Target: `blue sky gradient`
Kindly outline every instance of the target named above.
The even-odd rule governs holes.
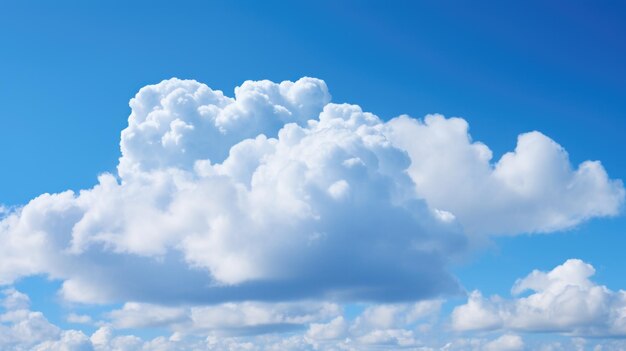
[[[611,179],[626,179],[626,40],[626,3],[618,1],[526,1],[522,2],[466,1],[344,1],[289,2],[271,1],[188,1],[175,4],[168,1],[54,1],[9,1],[0,2],[0,118],[3,134],[0,140],[0,203],[10,207],[23,205],[40,194],[92,188],[101,172],[117,172],[120,131],[128,126],[129,101],[141,87],[174,77],[197,80],[232,97],[234,88],[246,80],[294,81],[305,76],[322,78],[330,89],[333,103],[352,102],[386,120],[405,113],[418,119],[432,112],[467,119],[473,140],[485,143],[494,152],[493,160],[514,149],[518,134],[538,130],[560,144],[568,153],[574,167],[586,160],[600,160]],[[547,272],[571,258],[578,258],[595,266],[594,281],[616,291],[624,288],[626,218],[622,211],[614,218],[594,218],[572,228],[548,234],[526,234],[497,238],[453,264],[451,270],[465,289],[509,297],[514,281],[537,269]],[[30,296],[33,310],[42,311],[51,322],[67,329],[66,314],[74,308],[54,295],[61,283],[33,277],[17,282],[16,288]],[[115,305],[82,307],[95,316],[120,307],[122,301]],[[137,336],[150,337],[158,335],[149,330],[133,330]],[[73,327],[92,333],[97,327]],[[455,305],[447,305],[444,309],[450,312]]]

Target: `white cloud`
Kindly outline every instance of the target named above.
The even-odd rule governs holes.
[[[252,300],[271,301],[314,299],[384,301],[417,300],[459,291],[458,281],[445,270],[448,262],[466,251],[475,234],[550,231],[570,227],[587,218],[616,214],[625,194],[620,182],[610,180],[598,162],[586,162],[573,171],[564,150],[550,139],[538,133],[521,134],[516,150],[491,165],[491,151],[483,144],[471,142],[464,119],[429,116],[422,122],[405,116],[386,122],[354,105],[332,103],[325,82],[310,77],[293,82],[248,81],[236,90],[234,100],[197,82],[173,79],[143,88],[132,101],[128,127],[122,133],[118,175],[102,174],[96,186],[76,193],[43,194],[0,220],[0,283],[8,284],[23,276],[43,274],[63,281],[61,296],[70,301],[89,303],[134,301],[141,304],[176,304],[199,305]]]
[[[524,349],[524,343],[521,337],[517,335],[509,334],[505,334],[492,341],[488,342],[485,346],[485,351],[518,351]]]
[[[505,328],[509,330],[543,332],[558,332],[575,335],[598,336],[626,336],[626,291],[612,291],[604,286],[596,284],[589,279],[595,272],[592,266],[580,260],[571,259],[548,272],[534,271],[526,277],[517,281],[512,290],[513,294],[518,295],[527,291],[531,291],[530,295],[507,300],[495,296],[485,300],[479,292],[474,292],[470,295],[467,304],[456,307],[452,314],[452,326],[458,330],[479,330]]]
[[[2,300],[2,307],[6,310],[10,311],[17,310],[24,310],[30,308],[30,298],[25,294],[13,288],[3,289],[4,298]]]
[[[114,310],[106,314],[112,326],[118,329],[131,329],[151,327],[167,327],[180,335],[194,333],[218,335],[251,335],[272,332],[302,329],[310,323],[335,317],[342,313],[338,304],[303,301],[299,302],[271,303],[252,302],[228,303],[204,306],[182,307],[171,307],[140,303],[127,303],[120,309]]]
[[[497,307],[500,300],[498,296],[492,297],[491,301],[483,298],[482,294],[478,291],[472,291],[466,304],[456,307],[452,314],[453,327],[457,330],[488,330],[500,328],[502,324],[502,318]]]
[[[465,120],[458,118],[447,119],[440,115],[429,115],[422,121],[405,116],[397,118],[387,123],[387,135],[394,145],[407,151],[412,161],[408,171],[415,184],[416,192],[433,207],[450,212],[457,218],[468,232],[482,234],[516,234],[526,232],[548,232],[569,228],[591,217],[616,215],[625,197],[622,181],[610,180],[599,161],[585,161],[573,170],[567,152],[554,141],[537,131],[521,134],[518,138],[516,149],[503,155],[497,162],[492,163],[492,152],[485,144],[473,141],[468,133],[469,125]]]
[[[403,328],[418,321],[427,320],[438,314],[444,301],[440,299],[424,300],[416,303],[390,304],[379,304],[367,307],[355,320],[351,329],[353,333],[362,333],[369,330],[394,329]]]
[[[113,325],[117,328],[139,328],[165,326],[170,326],[176,323],[180,323],[186,320],[187,316],[183,308],[169,307],[137,303],[127,302],[121,309],[110,312],[107,316],[113,321]]]
[[[269,350],[297,340],[287,341],[284,336],[275,340],[270,336],[283,335],[297,335],[298,349],[333,349],[337,347],[353,347],[364,349],[383,347],[413,347],[421,344],[417,337],[424,324],[436,322],[442,300],[430,300],[411,304],[376,305],[368,307],[355,320],[349,320],[343,315],[340,307],[336,304],[312,302],[272,303],[245,302],[183,308],[171,308],[160,306],[133,303],[106,314],[111,322],[110,327],[103,327],[91,337],[95,345],[110,345],[113,328],[139,328],[163,326],[174,332],[167,343],[186,341],[202,335],[209,335],[208,342],[215,349],[246,348],[250,340],[258,340],[249,345],[256,345],[254,350]],[[378,318],[386,319],[381,322]]]
[[[199,306],[175,309],[161,306],[141,304],[133,304],[107,314],[111,325],[99,329],[91,338],[94,345],[101,348],[112,344],[114,330],[128,328],[132,329],[159,326],[165,326],[174,333],[168,338],[157,338],[150,342],[167,344],[175,349],[181,349],[203,335],[210,335],[206,340],[209,349],[249,349],[253,350],[310,349],[320,350],[351,349],[369,350],[382,347],[409,348],[422,345],[418,338],[421,328],[424,324],[436,322],[442,302],[441,300],[431,300],[409,304],[377,305],[369,306],[355,319],[347,319],[338,305],[318,302],[266,303],[251,302],[222,304],[210,306]],[[164,316],[174,316],[169,324],[163,323]],[[386,321],[380,322],[374,319],[386,315]]]
[[[308,120],[316,117],[330,100],[330,95],[324,82],[314,78],[303,78],[295,82],[285,81],[279,84],[268,81],[247,81],[235,90],[235,99],[227,97],[220,91],[215,91],[197,81],[172,79],[142,88],[130,103],[132,110],[129,120],[129,126],[122,132],[121,143],[120,175],[127,176],[136,171],[146,171],[173,167],[190,169],[196,160],[209,159],[214,163],[221,163],[227,156],[230,148],[244,139],[253,138],[260,134],[274,136],[284,124],[293,122],[302,125]]]
[[[286,330],[298,328],[312,322],[331,318],[337,316],[340,312],[340,307],[332,303],[299,302],[291,303],[267,303],[245,302],[237,304],[230,303],[212,306],[195,307],[191,309],[191,317],[194,328],[238,333],[261,333],[274,330]]]
[[[112,336],[113,332],[111,328],[107,326],[103,326],[98,329],[91,335],[90,340],[94,346],[98,347],[102,347],[106,346],[109,342]]]
[[[92,316],[72,313],[70,313],[66,318],[68,322],[78,324],[91,324],[93,321],[91,317]]]
[[[26,295],[12,288],[9,288],[2,291],[3,296],[0,304],[4,310],[0,315],[0,349],[9,349],[22,350],[34,347],[36,344],[55,338],[62,332],[58,327],[50,323],[41,312],[29,311],[30,299]]]
[[[417,326],[420,321],[435,321],[442,301],[435,300],[416,304],[374,305],[367,308],[356,318],[348,318],[334,307],[330,307],[315,303],[269,304],[246,303],[229,306],[208,306],[214,309],[208,313],[210,322],[200,326],[177,322],[166,327],[164,334],[147,339],[134,335],[125,333],[116,326],[134,328],[150,325],[146,321],[162,312],[162,306],[125,306],[116,313],[109,313],[112,323],[103,325],[90,336],[79,330],[64,330],[50,323],[41,312],[19,309],[3,313],[0,323],[0,349],[45,351],[49,350],[106,351],[245,350],[263,351],[296,350],[334,351],[341,350],[367,351],[400,349],[430,351],[473,350],[477,351],[536,350],[602,350],[615,351],[623,349],[624,340],[592,338],[551,339],[543,337],[528,341],[513,333],[473,336],[461,338],[445,333],[441,324],[435,326],[440,332],[436,335],[421,332]],[[287,320],[309,326],[299,329],[268,329],[262,333],[224,334],[223,330],[234,325],[275,325],[274,322]],[[377,324],[372,321],[377,316],[387,316],[385,322]],[[158,316],[155,325],[162,325],[163,318]],[[116,318],[131,322],[121,326]],[[146,312],[145,318],[140,320],[140,312]],[[11,300],[10,295],[5,293],[4,299]],[[244,322],[235,321],[245,315]],[[218,318],[218,313],[223,313],[223,319]],[[196,310],[200,315],[205,313],[201,310]],[[171,332],[180,327],[182,331]]]
[[[359,344],[366,345],[386,346],[399,348],[412,347],[420,345],[413,332],[408,330],[400,329],[386,329],[382,330],[374,330],[364,335],[357,337],[356,340]]]
[[[451,351],[455,350],[472,351],[516,351],[525,350],[525,345],[524,340],[519,335],[511,334],[504,334],[494,339],[478,338],[460,338],[449,342],[440,349],[442,351]],[[548,346],[545,343],[540,346]]]
[[[41,312],[34,312],[27,310],[18,310],[14,311],[10,311],[0,315],[0,347],[7,349],[23,349],[31,347],[46,340],[55,338],[60,334],[60,329],[54,325],[50,324]]]
[[[307,336],[312,339],[317,340],[335,340],[343,338],[347,335],[348,327],[346,320],[341,316],[339,316],[327,323],[311,323],[307,332]]]
[[[38,345],[34,349],[34,351],[93,351],[94,348],[89,339],[84,333],[74,330],[63,331],[59,340],[50,341],[46,341]]]

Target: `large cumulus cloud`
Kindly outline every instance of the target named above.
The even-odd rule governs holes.
[[[131,101],[129,124],[121,135],[121,156],[117,174],[101,174],[97,185],[84,191],[41,195],[23,207],[8,213],[0,223],[0,282],[7,284],[24,275],[43,274],[63,281],[62,296],[74,302],[132,301],[151,303],[220,303],[225,301],[316,299],[349,300],[413,300],[459,291],[457,282],[445,269],[447,262],[464,252],[475,235],[551,231],[570,227],[588,218],[616,214],[625,196],[621,182],[609,179],[599,162],[586,162],[573,169],[563,148],[537,131],[519,136],[517,149],[492,164],[489,148],[470,139],[467,123],[463,119],[428,115],[423,121],[404,116],[386,122],[354,105],[332,103],[324,81],[305,77],[295,82],[246,82],[236,89],[234,99],[197,82],[173,79],[145,87]]]

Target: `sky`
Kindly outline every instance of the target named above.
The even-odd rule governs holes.
[[[262,1],[130,1],[8,1],[0,3],[0,165],[0,349],[42,350],[626,350],[626,320],[624,206],[626,107],[626,7],[622,2],[358,1]]]

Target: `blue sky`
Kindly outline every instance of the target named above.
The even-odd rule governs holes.
[[[564,147],[574,170],[584,160],[599,160],[611,180],[626,179],[624,131],[626,108],[626,7],[619,1],[501,2],[312,2],[185,2],[178,5],[163,1],[109,2],[70,2],[7,1],[0,4],[0,117],[4,132],[0,142],[0,163],[4,165],[0,183],[0,203],[18,209],[40,194],[93,188],[104,171],[116,174],[120,152],[120,132],[128,127],[129,101],[142,87],[175,77],[196,80],[231,97],[235,88],[247,80],[295,81],[304,76],[323,79],[335,103],[353,103],[387,121],[404,113],[418,119],[432,113],[466,119],[472,140],[484,143],[493,153],[492,163],[516,147],[518,135],[537,130]],[[454,251],[455,258],[443,268],[467,291],[480,290],[485,298],[495,294],[509,298],[513,283],[536,269],[547,272],[575,257],[596,268],[592,280],[616,293],[624,287],[625,220],[621,203],[607,210],[593,209],[578,215],[574,223],[536,230],[547,233],[533,234],[523,228],[508,236],[494,235],[476,241],[474,248]],[[44,312],[48,320],[65,329],[78,328],[88,336],[105,324],[118,336],[133,333],[149,339],[178,330],[167,325],[125,328],[109,313],[129,302],[156,303],[123,299],[142,295],[121,294],[101,305],[92,301],[82,304],[58,294],[65,273],[37,271],[36,277],[22,272],[12,286],[30,297],[32,310]],[[527,349],[533,349],[545,339],[567,346],[591,335],[580,322],[573,331],[562,326],[556,333],[537,334],[519,326],[520,321],[502,321],[500,326],[476,331],[454,330],[421,337],[438,349],[445,340],[480,339],[485,350],[501,336],[521,336]],[[372,205],[379,193],[373,191],[362,211],[375,211],[390,232],[407,233],[412,222],[383,204]],[[468,298],[442,290],[434,298],[447,299],[434,326],[450,324],[452,310]],[[446,279],[444,275],[402,270],[403,264],[392,265],[382,249],[381,260],[400,274],[387,273],[393,287],[402,285],[404,274],[423,274],[424,279]],[[591,203],[600,189],[592,188],[562,197],[569,207]],[[73,312],[92,314],[93,324],[67,324],[66,315]],[[586,343],[589,348],[609,336],[619,336],[606,343],[620,343],[625,334],[606,333]],[[220,278],[219,262],[192,261]],[[429,192],[421,193],[430,208],[448,203]],[[315,283],[326,284],[321,271],[302,264]],[[129,163],[148,160],[129,142]],[[364,297],[357,294],[351,299],[339,301],[350,310]],[[342,263],[332,250],[324,253],[330,265]],[[111,253],[104,252],[89,264],[105,264]],[[223,272],[226,282],[240,284],[239,276]],[[357,275],[360,257],[354,256],[355,266],[343,273]],[[463,226],[475,219],[466,219],[462,208],[456,215]],[[427,262],[428,258],[407,253],[403,258]],[[340,220],[335,219],[321,227],[330,232]],[[326,297],[306,296],[319,302],[336,302]],[[323,316],[309,323],[328,323],[331,317]],[[204,340],[208,328],[191,337]],[[390,251],[403,247],[390,239]],[[399,222],[385,223],[388,212]],[[268,334],[286,340],[293,334]],[[178,262],[179,258],[167,256],[165,262]],[[54,276],[52,283],[40,277]],[[434,233],[449,231],[433,227]],[[531,204],[540,209],[544,202]]]

